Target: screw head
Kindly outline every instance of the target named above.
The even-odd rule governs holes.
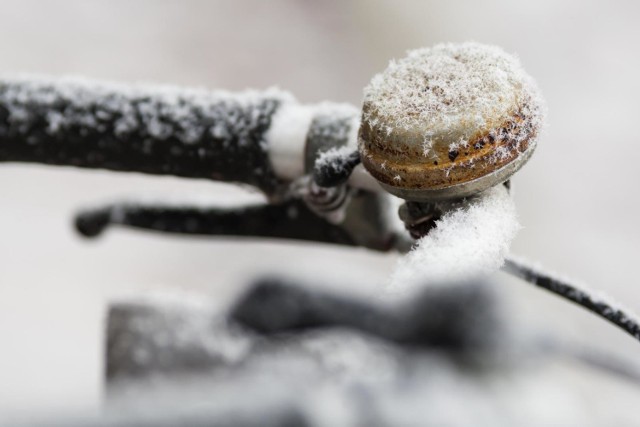
[[[469,42],[460,44],[442,44],[434,47],[410,51],[406,57],[398,61],[392,61],[384,72],[375,76],[365,90],[362,121],[359,131],[359,149],[364,166],[388,191],[406,200],[427,201],[466,197],[505,181],[523,165],[533,152],[543,119],[543,103],[533,79],[524,72],[517,59],[496,47]]]

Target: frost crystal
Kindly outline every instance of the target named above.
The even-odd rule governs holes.
[[[148,295],[132,296],[114,301],[109,310],[107,357],[107,377],[112,378],[123,376],[159,372],[182,366],[193,369],[194,367],[209,368],[218,364],[230,364],[242,359],[249,350],[250,342],[248,337],[229,328],[223,316],[213,312],[211,302],[197,295],[185,292],[164,292]]]
[[[316,162],[316,167],[330,167],[334,171],[338,171],[342,169],[344,163],[343,159],[353,153],[353,148],[350,146],[343,146],[341,147],[333,147],[326,151],[320,153]]]
[[[365,90],[364,100],[370,111],[364,118],[374,128],[379,122],[385,125],[385,132],[391,132],[390,127],[402,131],[421,129],[424,133],[422,140],[406,141],[407,145],[418,144],[430,140],[439,141],[448,144],[455,141],[453,149],[466,146],[468,139],[477,131],[498,127],[515,112],[527,122],[522,125],[532,129],[538,129],[542,123],[543,103],[534,82],[522,68],[518,60],[497,47],[468,42],[461,44],[441,44],[434,47],[408,51],[408,56],[398,61],[392,61],[384,72],[375,76]],[[425,148],[423,154],[428,155],[431,147]]]
[[[283,105],[294,103],[293,96],[275,89],[234,93],[162,86],[133,86],[99,82],[78,78],[51,79],[27,76],[11,77],[0,76],[0,161],[17,161],[171,175],[247,183],[272,194],[280,184],[268,158],[270,149],[266,135],[273,116]]]
[[[0,102],[11,113],[10,120],[29,126],[28,119],[38,119],[31,116],[25,106],[37,105],[49,109],[45,118],[48,123],[47,131],[53,136],[75,126],[100,129],[102,122],[115,121],[115,132],[121,135],[137,132],[142,132],[155,138],[164,139],[174,136],[186,145],[200,141],[208,123],[212,124],[209,132],[215,137],[224,138],[229,131],[224,125],[234,127],[247,126],[246,120],[255,121],[260,117],[255,110],[252,115],[240,115],[232,107],[244,107],[257,105],[265,99],[273,99],[283,103],[294,100],[289,94],[273,89],[262,92],[248,90],[242,93],[179,88],[170,86],[129,86],[121,84],[97,82],[82,78],[49,79],[36,76],[18,76],[14,77],[3,77],[0,83]],[[62,112],[55,109],[64,103],[68,108]],[[232,129],[240,135],[241,129]]]

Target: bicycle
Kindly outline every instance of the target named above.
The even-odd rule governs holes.
[[[366,248],[378,251],[408,252],[417,238],[423,250],[409,252],[406,266],[412,267],[395,275],[396,288],[411,279],[416,263],[425,260],[425,253],[436,255],[419,281],[464,281],[495,270],[503,264],[508,272],[585,307],[640,339],[640,326],[626,311],[505,253],[517,229],[508,181],[533,152],[543,113],[527,76],[500,51],[475,44],[441,46],[413,53],[371,83],[362,113],[351,106],[325,103],[313,106],[300,105],[288,94],[275,90],[237,94],[168,88],[138,88],[81,81],[18,79],[0,81],[0,161],[28,162],[180,176],[246,184],[262,191],[269,202],[238,209],[183,207],[179,206],[111,205],[79,213],[74,224],[83,236],[96,237],[112,224],[180,234],[229,235],[293,239]],[[472,307],[487,296],[474,289],[453,286],[451,291],[427,289],[425,297],[399,311],[386,310],[320,294],[308,294],[278,281],[260,284],[239,301],[231,317],[244,326],[266,335],[338,325],[405,346],[441,347],[463,355],[491,349],[494,343],[485,332],[495,326],[489,311],[480,310],[467,319],[461,307]],[[509,101],[499,113],[483,104],[479,115],[494,114],[479,136],[475,121],[429,123],[431,129],[410,118],[396,121],[408,104],[417,104],[429,114],[439,117],[432,104],[420,105],[420,95],[398,85],[414,83],[415,65],[445,57],[492,69],[498,62],[520,85],[514,110],[511,97],[514,87],[481,80],[479,95],[503,96]],[[170,363],[156,367],[161,370],[181,365],[210,367],[215,360],[199,344],[185,352],[170,346]],[[140,312],[117,308],[109,338],[115,347],[122,335],[117,316],[127,335]],[[122,359],[109,358],[108,375],[128,375],[150,366],[137,363],[131,352]],[[438,81],[426,92],[454,104],[458,98],[447,99],[447,86]],[[419,310],[433,303],[432,313],[443,309],[445,321],[439,322]],[[398,202],[391,194],[403,199],[399,219],[394,217]],[[191,322],[178,315],[174,322],[192,328]],[[473,79],[462,87],[463,92],[479,84]],[[279,307],[276,319],[265,307]],[[398,102],[385,110],[389,98]],[[293,424],[302,422],[294,410]],[[459,324],[451,312],[464,319]]]

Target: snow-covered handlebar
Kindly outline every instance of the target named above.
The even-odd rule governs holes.
[[[300,105],[289,93],[274,89],[236,93],[167,87],[133,86],[100,83],[82,79],[46,79],[28,78],[0,78],[0,162],[28,162],[209,179],[250,184],[271,195],[287,183],[309,172],[318,153],[333,147],[350,146],[355,150],[360,114],[356,108],[348,105],[327,103],[311,106]],[[377,183],[363,170],[354,174],[353,180],[370,189],[378,189]]]

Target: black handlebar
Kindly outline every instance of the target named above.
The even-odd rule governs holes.
[[[29,79],[0,80],[0,162],[28,162],[179,176],[246,183],[255,186],[270,195],[281,185],[269,161],[266,135],[274,114],[287,96],[274,90],[260,93],[247,92],[239,94],[165,88],[132,88],[120,85],[105,85],[72,80],[44,81]]]

